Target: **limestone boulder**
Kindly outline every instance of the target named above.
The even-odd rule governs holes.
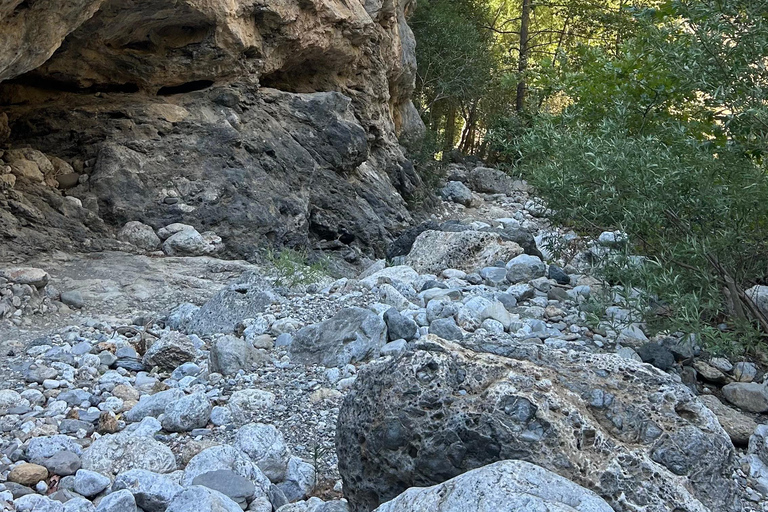
[[[475,231],[470,230],[454,232],[428,230],[419,234],[406,258],[406,263],[416,271],[423,274],[439,274],[446,269],[457,269],[468,273],[475,272],[496,262],[501,261],[505,262],[523,253],[523,249],[515,242],[503,240],[501,236],[495,233]]]
[[[350,363],[364,361],[378,354],[387,341],[387,328],[384,320],[374,312],[362,308],[355,307],[343,309],[329,320],[302,328],[294,334],[290,350],[292,360],[307,364],[321,364],[325,366],[343,366]]]
[[[568,353],[525,344],[507,346],[505,355],[475,352],[430,335],[396,359],[378,361],[363,368],[342,405],[338,419],[336,445],[345,493],[354,512],[371,510],[413,486],[436,485],[471,470],[506,459],[526,461],[553,472],[598,494],[618,512],[684,510],[691,512],[741,511],[732,475],[736,467],[733,445],[715,416],[690,391],[671,376],[651,366],[605,354]]]
[[[524,461],[510,460],[499,462],[467,472],[443,483],[427,488],[411,488],[393,500],[378,507],[375,512],[420,512],[429,510],[435,512],[496,512],[504,510],[516,510],[530,512],[613,512],[612,508],[596,494],[554,473]]]

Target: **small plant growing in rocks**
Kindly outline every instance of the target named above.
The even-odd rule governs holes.
[[[317,282],[327,275],[327,266],[324,260],[318,260],[310,263],[307,252],[285,248],[276,253],[274,250],[269,250],[266,255],[266,260],[273,268],[275,276],[275,285],[279,287],[283,287],[293,288],[297,286],[313,284]]]

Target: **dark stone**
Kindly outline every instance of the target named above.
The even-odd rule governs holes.
[[[122,357],[118,358],[114,365],[117,368],[124,368],[131,371],[142,371],[146,369],[143,363],[137,359],[132,357]]]
[[[472,273],[467,275],[466,280],[469,283],[473,285],[478,285],[482,283],[483,282],[483,278],[477,273]]]
[[[648,363],[664,371],[668,371],[675,365],[675,358],[672,352],[661,344],[650,342],[652,343],[647,343],[637,349],[637,353],[645,363]]]
[[[273,507],[273,510],[278,510],[282,506],[288,504],[288,500],[283,492],[279,487],[274,484],[270,484],[267,494],[269,500]]]
[[[217,470],[201,474],[194,478],[192,485],[200,485],[218,491],[227,496],[238,504],[242,506],[246,504],[246,500],[255,494],[255,486],[251,481],[230,470]]]
[[[75,434],[78,430],[82,430],[86,431],[89,435],[95,431],[95,427],[93,423],[86,421],[78,419],[65,419],[60,422],[59,427],[59,432],[66,434]]]
[[[444,282],[433,280],[427,280],[422,286],[420,291],[424,291],[437,288],[442,289],[448,289],[449,287]]]
[[[502,239],[515,242],[523,248],[525,254],[538,257],[543,261],[544,257],[537,247],[533,234],[522,228],[509,226],[502,230],[493,230],[501,235]]]
[[[388,334],[388,339],[391,341],[402,339],[409,341],[415,338],[418,330],[418,326],[413,320],[402,315],[398,312],[396,308],[392,308],[384,313],[384,320],[387,326]]]
[[[73,389],[62,392],[58,395],[57,399],[64,401],[70,406],[77,406],[85,402],[89,402],[93,395],[89,392],[81,389]]]
[[[507,311],[512,312],[517,306],[517,299],[510,294],[506,293],[499,293],[496,297],[497,300],[502,303]]]
[[[26,486],[12,482],[5,482],[4,484],[7,490],[10,491],[14,499],[17,499],[25,495],[36,493],[34,490]]]
[[[440,337],[447,340],[455,341],[462,340],[464,337],[463,333],[456,323],[452,316],[447,318],[438,318],[431,323],[429,327],[429,333]]]
[[[570,284],[570,278],[566,272],[565,272],[559,267],[551,263],[548,268],[548,278],[555,280],[558,284],[565,285]]]
[[[80,292],[76,290],[72,291],[68,291],[62,292],[60,298],[61,302],[69,306],[79,309],[85,306],[85,302]]]
[[[81,466],[81,461],[78,455],[69,451],[62,451],[43,461],[43,465],[54,475],[65,476],[74,475]]]

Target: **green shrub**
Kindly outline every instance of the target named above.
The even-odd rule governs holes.
[[[288,248],[284,248],[278,252],[269,249],[266,254],[266,261],[271,265],[275,275],[275,285],[291,288],[298,286],[312,284],[317,282],[327,276],[327,266],[325,261],[321,259],[310,263],[306,252]]]
[[[554,210],[555,220],[585,233],[596,235],[601,231],[619,229],[631,235],[632,252],[648,256],[643,265],[632,264],[629,259],[619,259],[602,268],[602,275],[609,283],[622,285],[627,289],[638,287],[648,292],[647,302],[663,306],[653,309],[648,321],[658,329],[671,329],[696,334],[716,345],[723,345],[724,333],[715,327],[727,319],[731,329],[754,338],[754,331],[748,327],[748,319],[755,320],[754,316],[737,314],[739,306],[724,290],[732,278],[731,293],[768,277],[768,177],[763,166],[736,149],[721,148],[715,154],[707,144],[686,136],[674,137],[669,133],[641,136],[634,135],[620,119],[605,119],[594,128],[587,129],[572,117],[566,116],[556,120],[540,120],[538,126],[521,139],[525,175]]]
[[[768,24],[766,0],[668,0],[657,7],[636,12],[634,36],[612,51],[586,46],[560,60],[562,67],[547,88],[570,102],[560,115],[538,115],[525,135],[510,135],[501,147],[548,202],[558,221],[589,235],[618,228],[630,235],[629,254],[607,261],[597,270],[606,282],[634,293],[632,299],[651,327],[697,335],[703,342],[724,352],[750,349],[768,333],[768,320],[743,293],[747,287],[768,282],[768,176],[764,158],[768,144]],[[641,265],[630,253],[646,256]]]

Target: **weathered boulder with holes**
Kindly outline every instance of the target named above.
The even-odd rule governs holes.
[[[515,242],[503,240],[501,236],[495,233],[466,230],[454,232],[427,230],[419,234],[406,258],[406,263],[418,272],[438,274],[449,268],[461,270],[469,273],[477,271],[498,261],[507,261],[523,253],[523,249]]]
[[[433,485],[499,460],[514,459],[534,463],[597,493],[618,512],[684,510],[688,512],[741,511],[731,473],[736,469],[733,445],[713,414],[685,387],[671,376],[648,365],[605,354],[566,353],[538,346],[520,344],[506,347],[508,357],[472,351],[430,335],[398,358],[373,363],[361,370],[339,413],[336,444],[345,493],[354,512],[369,511],[413,486]]]

